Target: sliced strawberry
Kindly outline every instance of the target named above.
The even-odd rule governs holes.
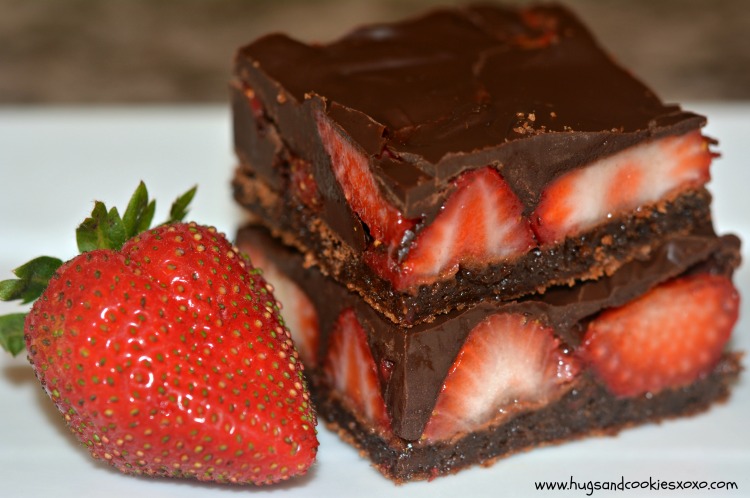
[[[472,330],[448,373],[423,437],[430,441],[445,440],[457,435],[477,430],[516,410],[523,410],[543,405],[561,395],[567,388],[579,369],[577,360],[562,351],[558,340],[554,337],[550,328],[521,314],[497,314],[491,316],[476,326]]]
[[[291,188],[295,196],[305,205],[314,211],[319,210],[322,204],[321,198],[318,190],[317,185],[312,173],[312,165],[307,161],[296,157],[291,159],[290,164]]]
[[[317,355],[320,337],[318,312],[306,293],[292,280],[278,269],[278,267],[267,258],[263,251],[254,245],[249,243],[241,245],[240,250],[249,256],[254,266],[262,269],[264,278],[273,288],[273,293],[279,302],[283,319],[292,336],[292,338],[304,365],[310,368],[317,366],[318,362]]]
[[[533,229],[540,243],[558,243],[567,236],[579,233],[623,212],[656,202],[676,192],[701,186],[710,181],[709,168],[712,159],[707,140],[697,130],[681,136],[663,138],[639,145],[562,175],[545,189],[531,218]]]
[[[370,170],[367,158],[344,138],[325,117],[319,116],[317,120],[319,135],[331,161],[333,171],[351,208],[367,226],[371,235],[377,244],[384,243],[389,247],[395,247],[401,242],[407,230],[413,228],[415,222],[404,218],[403,214],[384,198]]]
[[[390,431],[390,420],[381,391],[377,367],[368,344],[365,332],[352,309],[348,308],[339,315],[329,340],[328,350],[324,363],[324,370],[327,380],[354,412],[371,424],[382,434]]]
[[[674,280],[655,288],[638,299],[618,308],[607,310],[589,324],[581,352],[598,376],[612,392],[620,396],[634,396],[646,393],[654,393],[666,388],[683,386],[708,373],[719,359],[738,317],[739,297],[729,278],[720,276],[700,274]]]
[[[491,166],[464,173],[455,181],[456,189],[446,202],[442,210],[432,223],[421,231],[411,246],[407,257],[401,265],[400,288],[447,278],[456,273],[460,265],[475,267],[497,262],[527,252],[534,244],[533,234],[526,219],[522,215],[522,205],[498,172]]]
[[[244,87],[244,91],[246,98],[247,98],[256,121],[265,121],[265,110],[263,105],[258,98],[253,88],[248,87]]]

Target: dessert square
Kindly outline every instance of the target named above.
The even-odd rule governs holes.
[[[596,434],[612,434],[633,425],[696,413],[726,398],[741,369],[738,353],[725,347],[738,317],[739,298],[731,277],[740,262],[738,238],[714,234],[708,190],[714,141],[701,133],[706,118],[666,103],[608,56],[574,15],[558,4],[518,8],[484,5],[436,10],[403,22],[364,26],[329,44],[306,44],[280,34],[268,35],[238,50],[231,89],[236,151],[239,162],[233,182],[235,199],[246,208],[253,226],[242,229],[237,240],[274,286],[308,372],[320,417],[394,482],[430,479],[530,448]]]
[[[710,232],[669,238],[647,258],[630,261],[611,276],[510,301],[491,300],[438,317],[432,323],[406,327],[392,323],[361,298],[314,268],[305,268],[303,254],[283,246],[261,227],[246,227],[238,233],[237,244],[261,268],[283,305],[282,313],[303,359],[320,419],[368,458],[381,473],[397,482],[437,477],[534,447],[592,435],[613,434],[626,427],[699,412],[726,398],[740,371],[739,353],[724,350],[737,317],[738,297],[730,278],[739,261],[739,240],[733,236],[717,237]]]
[[[234,180],[234,196],[252,216],[338,281],[360,294],[368,303],[396,323],[406,326],[429,322],[439,315],[489,299],[510,300],[555,286],[609,275],[628,262],[651,252],[666,237],[700,232],[710,225],[710,196],[705,188],[712,158],[711,141],[700,133],[706,118],[662,102],[651,90],[614,62],[574,15],[556,4],[517,9],[483,5],[439,10],[403,22],[365,26],[332,43],[312,46],[280,34],[268,35],[238,50],[231,93],[238,166]]]

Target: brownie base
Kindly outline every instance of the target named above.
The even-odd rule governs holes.
[[[583,234],[567,238],[561,244],[534,249],[513,261],[490,265],[478,271],[461,267],[453,278],[421,286],[410,292],[396,290],[389,280],[378,275],[365,261],[365,257],[337,238],[334,232],[287,189],[281,194],[248,173],[247,168],[239,168],[233,181],[235,199],[258,221],[269,228],[277,238],[305,254],[306,264],[318,266],[323,272],[361,295],[367,303],[399,325],[407,327],[432,321],[436,316],[490,299],[510,300],[533,293],[543,293],[549,286],[572,285],[575,281],[594,279],[614,273],[620,266],[634,259],[644,257],[667,236],[699,232],[712,233],[710,208],[711,196],[706,189],[686,192],[676,197],[642,209],[601,225]]]
[[[645,395],[632,398],[615,397],[589,376],[582,378],[580,384],[556,402],[542,409],[523,413],[500,425],[464,436],[457,440],[433,444],[409,441],[394,437],[385,439],[363,424],[339,402],[336,396],[323,385],[313,382],[313,394],[319,418],[343,439],[354,446],[386,477],[397,483],[434,478],[455,473],[473,465],[490,465],[499,459],[531,448],[597,435],[613,435],[629,427],[676,417],[691,416],[706,410],[713,404],[726,400],[742,369],[739,353],[726,353],[709,375],[683,388],[666,390],[651,396]]]

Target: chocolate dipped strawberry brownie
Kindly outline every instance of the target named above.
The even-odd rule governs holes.
[[[238,50],[231,90],[238,167],[233,181],[235,198],[248,211],[252,224],[239,232],[238,243],[272,283],[302,358],[320,418],[363,453],[384,475],[397,482],[432,478],[538,446],[596,434],[611,434],[629,426],[697,413],[726,398],[741,369],[739,355],[726,346],[737,319],[739,299],[731,277],[740,262],[738,238],[714,234],[708,190],[713,141],[701,133],[706,118],[662,102],[653,92],[610,59],[580,22],[562,6],[548,5],[520,9],[486,5],[438,10],[404,22],[365,26],[327,45],[307,45],[280,34],[266,36]]]
[[[737,317],[739,301],[730,276],[740,261],[738,239],[732,236],[717,237],[710,232],[672,237],[650,252],[650,257],[630,261],[609,277],[555,288],[510,302],[493,299],[437,317],[434,321],[409,327],[397,325],[316,268],[305,268],[304,255],[279,243],[263,228],[247,227],[239,232],[237,244],[263,271],[283,305],[282,312],[305,364],[319,417],[365,455],[382,474],[397,482],[434,478],[476,464],[486,464],[517,451],[591,435],[613,434],[629,426],[702,412],[713,403],[725,399],[740,371],[739,354],[724,349]]]
[[[571,13],[559,6],[549,5],[519,9],[485,6],[438,10],[404,22],[365,26],[327,45],[309,45],[279,34],[266,36],[238,50],[232,87],[235,150],[240,161],[234,180],[234,198],[277,236],[305,254],[307,261],[349,288],[397,324],[411,326],[436,320],[436,316],[490,299],[511,300],[553,287],[613,274],[620,266],[654,251],[666,238],[699,232],[711,224],[710,196],[705,188],[712,159],[711,141],[700,133],[706,118],[667,104],[615,62],[599,46],[590,33]]]

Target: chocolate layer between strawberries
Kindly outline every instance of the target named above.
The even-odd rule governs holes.
[[[261,38],[238,51],[232,88],[235,141],[239,164],[234,181],[235,198],[260,221],[327,273],[357,292],[394,322],[411,326],[489,298],[509,300],[557,285],[597,278],[654,249],[665,237],[698,232],[710,224],[710,197],[703,185],[709,180],[710,140],[700,134],[706,118],[663,103],[644,85],[611,60],[581,23],[563,7],[550,5],[519,9],[485,6],[438,10],[400,23],[367,26],[327,45],[309,45],[278,34]]]
[[[712,231],[668,238],[648,256],[632,260],[610,276],[572,286],[561,286],[513,301],[491,300],[435,318],[432,323],[401,327],[375,311],[359,296],[312,268],[306,268],[303,255],[279,244],[264,228],[247,227],[239,232],[237,244],[261,267],[283,305],[282,312],[304,359],[317,401],[318,415],[367,455],[385,476],[397,481],[431,478],[533,446],[594,434],[612,433],[631,425],[695,413],[726,397],[740,370],[738,356],[724,349],[737,316],[737,297],[730,275],[740,263],[739,240],[733,236],[716,237]],[[618,343],[600,331],[613,326],[637,330]],[[624,354],[636,348],[637,366]],[[609,359],[622,355],[622,363],[614,368]],[[686,346],[666,351],[675,341]]]

